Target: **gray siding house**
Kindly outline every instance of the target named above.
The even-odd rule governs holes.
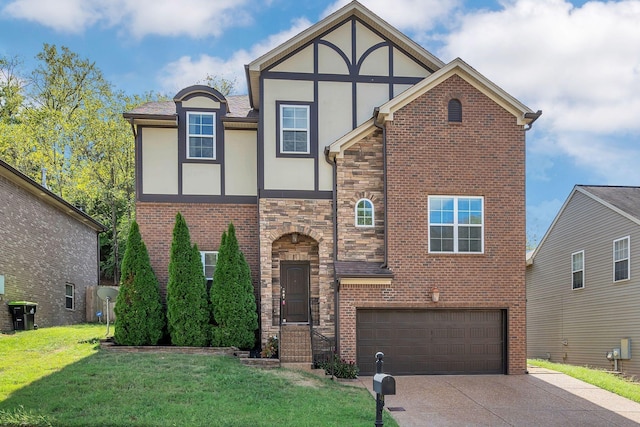
[[[602,186],[578,186],[574,188],[539,245],[527,259],[526,279],[527,313],[527,358],[548,358],[552,361],[577,365],[586,365],[608,369],[616,368],[628,375],[640,375],[640,271],[637,261],[640,257],[640,187]],[[614,349],[621,351],[616,356],[613,361]]]
[[[0,159],[0,331],[12,331],[14,327],[8,305],[12,301],[31,301],[38,304],[35,316],[35,323],[42,327],[72,324],[85,321],[85,296],[87,286],[98,285],[99,273],[99,258],[98,233],[105,230],[103,225]]]

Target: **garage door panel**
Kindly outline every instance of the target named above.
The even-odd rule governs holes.
[[[385,372],[397,375],[408,374],[476,374],[504,373],[505,369],[504,359],[505,347],[503,319],[503,310],[434,310],[362,309],[357,311],[357,362],[363,375],[375,374],[375,352],[382,351],[385,355]]]

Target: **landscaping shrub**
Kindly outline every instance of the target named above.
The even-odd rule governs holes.
[[[234,226],[230,223],[227,231],[223,234],[219,251],[212,287],[210,293],[213,315],[216,325],[213,329],[213,346],[233,346],[243,349],[252,349],[255,343],[255,332],[258,328],[258,322],[254,292],[249,265],[239,247]]]
[[[329,375],[333,374],[335,377],[343,379],[356,379],[359,373],[359,369],[357,365],[353,362],[349,362],[344,359],[340,358],[340,356],[334,353],[333,357],[319,364],[319,368],[323,369],[325,370],[325,374]]]
[[[169,278],[167,286],[167,311],[168,329],[172,344],[179,346],[207,346],[209,339],[209,322],[210,314],[207,300],[205,279],[200,255],[196,246],[191,245],[189,232],[186,222],[179,212],[176,217],[170,254],[169,273]]]
[[[137,222],[133,221],[130,227],[126,249],[122,263],[120,285],[115,307],[116,319],[114,337],[115,342],[122,345],[155,345],[162,337],[165,324],[165,318],[157,279],[152,269],[147,249],[141,237]]]
[[[266,344],[264,348],[261,352],[261,357],[266,358],[278,358],[279,347],[278,344],[278,336],[272,336],[268,338],[268,339]]]

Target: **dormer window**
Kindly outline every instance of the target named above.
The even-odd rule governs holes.
[[[216,159],[215,128],[215,113],[203,113],[187,112],[187,157],[191,159]]]
[[[462,107],[461,102],[457,99],[451,99],[448,104],[448,122],[462,122]]]

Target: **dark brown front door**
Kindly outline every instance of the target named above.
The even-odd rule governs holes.
[[[309,275],[310,269],[309,262],[289,261],[281,263],[282,310],[282,316],[283,322],[290,323],[308,323],[309,319]]]

